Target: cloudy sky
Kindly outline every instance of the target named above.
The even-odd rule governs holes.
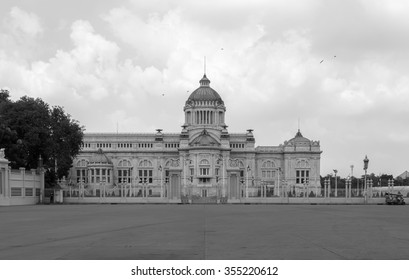
[[[0,5],[0,87],[10,90],[12,99],[16,100],[25,95],[41,98],[51,105],[60,105],[90,132],[151,132],[159,127],[165,132],[180,132],[184,117],[183,106],[190,93],[197,88],[203,73],[203,60],[206,55],[207,65],[206,72],[212,87],[221,95],[227,107],[226,122],[229,126],[229,132],[243,132],[250,128],[254,129],[257,145],[278,145],[294,136],[299,126],[304,136],[312,140],[320,140],[322,150],[321,171],[323,176],[337,169],[342,177],[350,175],[352,164],[356,176],[361,174],[365,155],[369,156],[369,173],[398,175],[409,168],[409,131],[408,127],[409,107],[409,2],[385,0],[279,0],[253,0],[249,1],[219,0],[197,1],[188,0],[160,1],[125,0],[107,1],[1,0]]]

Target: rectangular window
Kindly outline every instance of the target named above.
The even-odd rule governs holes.
[[[22,188],[18,188],[12,187],[11,190],[11,196],[22,196]]]
[[[122,170],[118,170],[118,183],[122,183],[123,181],[123,177]]]
[[[301,169],[303,170],[296,170],[296,183],[298,184],[302,184],[306,183],[306,185],[309,181],[309,170]]]
[[[25,196],[33,196],[33,188],[26,188],[25,191]]]
[[[169,183],[169,170],[165,170],[165,183]]]
[[[151,170],[142,169],[144,170],[139,170],[139,183],[153,183],[153,171]]]
[[[240,170],[240,181],[243,185],[245,183],[244,170]]]
[[[202,176],[206,176],[210,175],[209,168],[200,168],[200,175]]]
[[[131,183],[132,179],[130,170],[125,170],[122,169],[118,170],[118,183]],[[108,177],[110,174],[108,169],[108,171]],[[109,181],[109,176],[108,179]]]
[[[77,183],[79,183],[81,179],[81,170],[77,170]]]
[[[149,174],[148,179],[149,183],[153,183],[153,171],[151,170],[149,170]]]

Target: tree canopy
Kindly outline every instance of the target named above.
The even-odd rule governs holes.
[[[41,99],[25,96],[14,102],[10,100],[8,91],[0,90],[0,147],[5,149],[5,154],[12,168],[24,167],[27,169],[34,169],[38,167],[39,157],[43,158],[43,165],[46,169],[46,183],[53,184],[57,178],[61,178],[67,176],[73,160],[80,150],[83,137],[83,127],[59,106],[55,106],[51,107]]]

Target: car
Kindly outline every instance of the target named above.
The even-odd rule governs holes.
[[[402,194],[385,193],[385,200],[386,204],[391,205],[405,205],[405,202]]]

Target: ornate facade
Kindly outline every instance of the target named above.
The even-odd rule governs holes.
[[[107,197],[111,196],[132,197],[156,197],[176,201],[191,201],[197,199],[212,199],[225,202],[242,202],[249,198],[300,195],[320,193],[320,141],[311,141],[303,136],[299,130],[295,137],[277,146],[255,146],[255,140],[252,130],[242,133],[229,133],[225,121],[226,107],[220,95],[210,87],[210,80],[204,75],[200,82],[200,87],[191,93],[184,106],[185,122],[180,133],[166,133],[159,129],[154,133],[148,134],[138,133],[132,134],[118,133],[85,133],[82,151],[74,161],[69,180],[75,184],[80,195]]]

